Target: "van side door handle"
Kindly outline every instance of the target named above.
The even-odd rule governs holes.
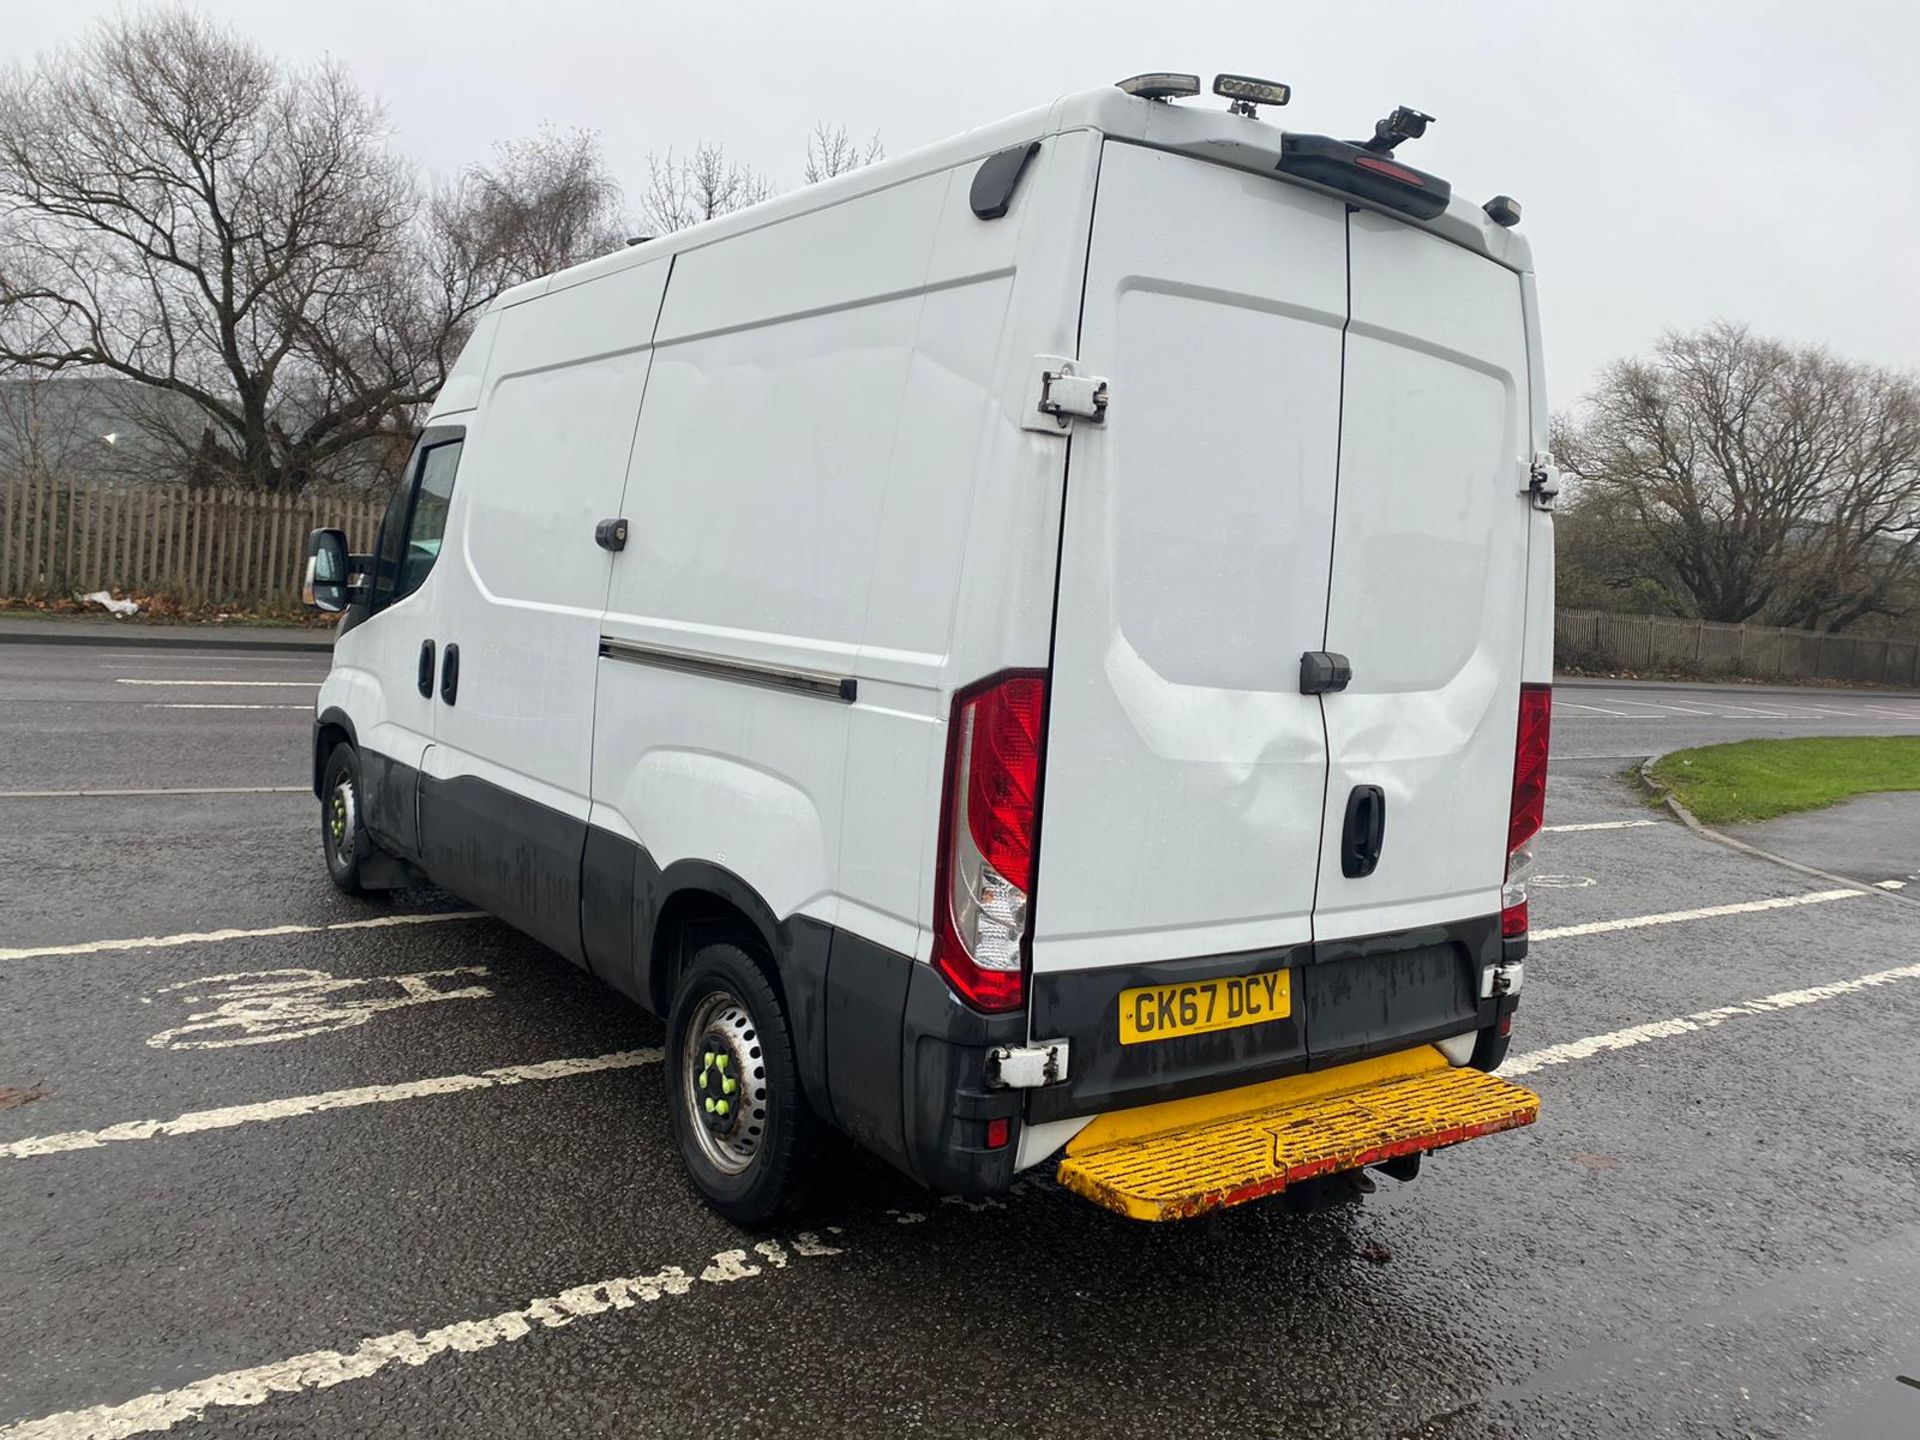
[[[1384,791],[1376,785],[1357,785],[1350,793],[1347,803],[1340,854],[1343,874],[1346,878],[1363,878],[1373,873],[1379,861],[1384,841],[1385,807]]]
[[[435,643],[431,638],[422,642],[418,659],[417,686],[419,694],[424,698],[431,698],[434,680],[436,650]]]
[[[628,538],[628,521],[624,518],[604,519],[597,523],[595,531],[595,543],[609,552],[618,553],[624,549]]]
[[[459,645],[450,642],[445,648],[441,667],[440,694],[443,702],[451,706],[456,700],[459,676]]]

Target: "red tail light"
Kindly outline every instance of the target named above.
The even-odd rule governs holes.
[[[1521,688],[1514,772],[1511,795],[1506,876],[1502,899],[1502,934],[1509,939],[1526,935],[1529,923],[1525,879],[1532,866],[1531,842],[1543,825],[1549,751],[1552,690],[1549,685],[1529,684]]]
[[[1024,672],[998,677],[956,697],[949,729],[936,878],[934,965],[963,999],[983,1011],[1018,1009],[1025,1001],[1024,965],[1034,872],[1034,845],[1046,687],[1045,674]]]

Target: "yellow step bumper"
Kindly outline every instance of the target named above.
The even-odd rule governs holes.
[[[1452,1067],[1432,1046],[1415,1051],[1212,1096],[1100,1117],[1075,1139],[1056,1173],[1060,1182],[1077,1193],[1120,1214],[1143,1220],[1179,1219],[1258,1198],[1315,1176],[1347,1170],[1529,1124],[1536,1118],[1540,1102],[1534,1093],[1476,1069]]]

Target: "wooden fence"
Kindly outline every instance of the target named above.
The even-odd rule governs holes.
[[[303,579],[309,531],[322,525],[343,528],[356,552],[370,549],[385,505],[385,498],[360,492],[308,492],[294,496],[245,491],[42,478],[0,477],[0,598],[53,597],[107,590],[170,595],[183,601],[246,608],[283,608],[297,603]]]
[[[1719,623],[1666,617],[1561,610],[1556,616],[1556,664],[1572,668],[1796,680],[1824,680],[1920,687],[1920,640],[1828,633]]]

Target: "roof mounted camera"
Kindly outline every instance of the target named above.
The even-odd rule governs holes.
[[[1363,149],[1379,154],[1391,154],[1398,145],[1407,140],[1422,138],[1429,124],[1435,123],[1435,117],[1404,105],[1397,107],[1385,118],[1376,122],[1373,138],[1360,143]]]
[[[1198,75],[1175,72],[1149,72],[1116,82],[1116,87],[1131,96],[1162,102],[1195,96],[1200,93],[1200,81]]]
[[[1290,98],[1290,85],[1247,76],[1220,74],[1214,80],[1212,93],[1230,101],[1229,112],[1251,118],[1257,117],[1257,105],[1285,106]]]

